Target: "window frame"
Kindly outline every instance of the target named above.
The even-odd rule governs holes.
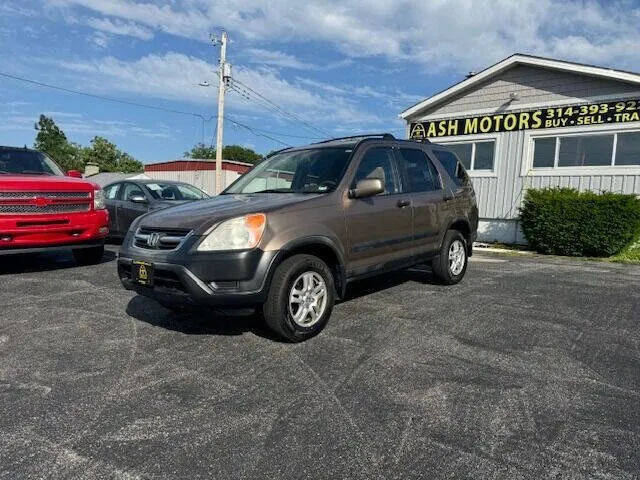
[[[119,201],[120,199],[120,193],[123,182],[119,181],[118,182],[112,183],[108,185],[107,185],[103,188],[105,196],[105,200],[108,201]],[[115,194],[113,198],[109,198],[107,195],[107,189],[110,188],[115,188]]]
[[[396,152],[396,169],[401,178],[401,187],[402,193],[415,194],[426,194],[441,193],[444,189],[441,173],[428,153],[422,148],[414,146],[406,146],[402,145],[395,148]],[[413,191],[408,189],[410,182],[410,178],[404,164],[404,157],[402,157],[402,150],[414,150],[419,152],[423,155],[428,167],[429,163],[432,167],[437,177],[433,178],[436,187],[432,190],[425,190]],[[431,169],[429,169],[429,173],[432,174]]]
[[[370,198],[385,197],[390,197],[396,195],[406,194],[403,175],[400,171],[400,167],[397,156],[399,154],[395,145],[394,146],[382,144],[373,144],[363,149],[361,153],[354,163],[354,169],[348,183],[350,190],[356,187],[356,176],[361,164],[368,152],[374,149],[389,149],[392,154],[391,160],[392,160],[391,166],[398,188],[398,192],[392,193],[381,193]]]
[[[128,185],[131,185],[137,187],[143,194],[147,200],[148,202],[149,200],[149,196],[145,189],[140,187],[138,183],[130,181],[124,181],[121,185],[118,195],[122,198],[119,199],[124,202],[131,203],[125,196],[124,194]]]
[[[452,144],[472,143],[472,162],[469,169],[465,169],[470,178],[474,177],[497,178],[500,164],[502,151],[501,138],[500,134],[482,134],[478,135],[462,135],[446,137],[430,138],[436,149],[436,145],[441,145],[447,147]],[[494,155],[493,168],[490,170],[474,170],[476,148],[475,143],[494,142]]]
[[[640,175],[640,166],[620,165],[613,164],[616,154],[618,133],[640,133],[640,124],[634,122],[627,124],[613,124],[558,128],[552,128],[539,131],[525,131],[523,159],[521,171],[521,177],[534,176],[585,176],[634,175]],[[558,137],[602,135],[614,135],[612,154],[612,164],[607,165],[583,167],[577,166],[558,166],[558,159],[559,155],[558,142]],[[533,168],[533,164],[535,148],[535,140],[542,138],[553,138],[556,137],[556,146],[554,162],[554,167]]]

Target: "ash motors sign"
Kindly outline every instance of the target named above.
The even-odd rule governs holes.
[[[621,100],[604,103],[592,103],[533,110],[502,114],[497,114],[412,123],[410,125],[410,138],[416,140],[441,137],[540,129],[605,124],[623,123],[640,121],[640,100]]]

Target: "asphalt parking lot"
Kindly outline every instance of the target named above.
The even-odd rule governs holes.
[[[434,284],[428,271],[410,271],[356,284],[348,300],[336,307],[329,326],[318,338],[296,346],[275,341],[251,311],[170,315],[166,309],[122,289],[116,277],[113,250],[98,267],[75,267],[69,255],[3,259],[0,264],[0,399],[0,478],[37,478],[185,478],[351,478],[509,478],[639,478],[640,469],[640,267],[565,260],[539,260],[528,257],[476,255],[462,284],[451,288]]]

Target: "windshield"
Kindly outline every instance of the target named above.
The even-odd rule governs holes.
[[[280,153],[268,158],[240,178],[223,193],[227,194],[266,193],[325,193],[337,187],[346,169],[352,150],[343,148],[316,148]]]
[[[0,174],[27,174],[50,175],[63,176],[64,174],[54,161],[45,154],[40,152],[27,150],[15,149],[0,149]]]
[[[196,188],[188,184],[168,183],[150,183],[145,185],[146,188],[154,199],[166,201],[175,201],[198,200],[210,197],[207,194]]]

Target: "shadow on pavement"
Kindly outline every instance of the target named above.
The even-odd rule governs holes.
[[[169,330],[191,335],[212,335],[235,336],[250,332],[256,335],[273,340],[277,340],[264,323],[258,310],[253,308],[235,309],[203,308],[195,308],[183,311],[173,311],[163,307],[155,301],[137,294],[128,304],[126,310],[128,315],[146,323]]]
[[[440,285],[434,277],[429,267],[422,265],[408,269],[359,280],[348,285],[345,297],[339,303],[347,302],[353,300],[393,288],[408,282],[413,282],[434,285]]]
[[[14,274],[51,271],[62,269],[81,268],[74,260],[70,251],[60,251],[62,252],[46,253],[18,254],[14,255],[0,256],[0,275],[7,274]],[[109,263],[116,259],[116,253],[110,250],[105,250],[103,258],[99,264]]]
[[[161,306],[157,301],[138,295],[131,299],[127,306],[126,311],[129,316],[155,326],[190,335],[212,335],[235,336],[250,332],[258,336],[275,341],[280,341],[265,324],[259,309],[253,308],[232,309],[216,308],[195,308],[182,311],[173,311]],[[430,271],[427,267],[411,269],[379,276],[359,281],[349,285],[346,297],[336,304],[351,301],[401,285],[408,282],[415,282],[431,284],[437,284]]]

